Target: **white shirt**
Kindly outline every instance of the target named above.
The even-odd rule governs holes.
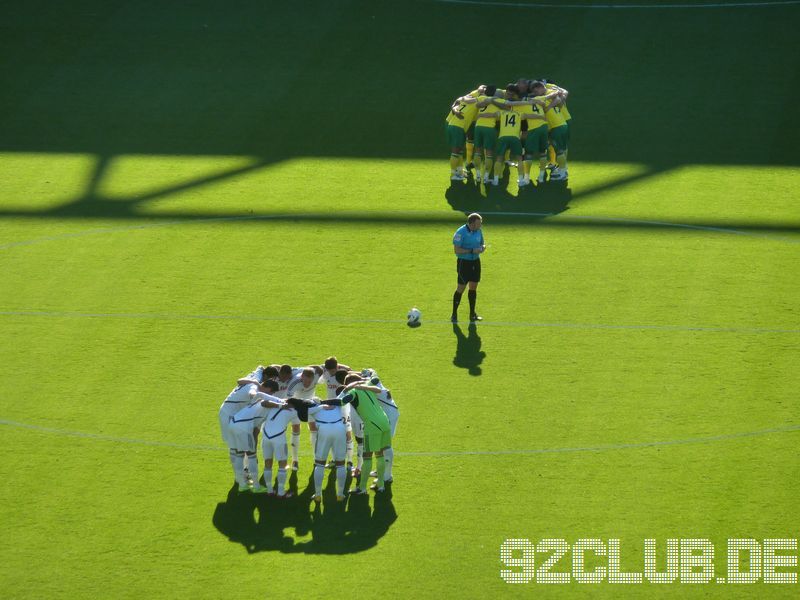
[[[376,399],[381,403],[381,407],[385,413],[387,409],[392,410],[392,407],[395,411],[399,410],[392,396],[390,391],[386,388],[379,384],[381,391],[380,393],[376,394]]]
[[[265,400],[277,403],[283,403],[280,399],[274,396],[260,392],[257,392],[253,402],[236,413],[231,419],[231,425],[243,428],[253,428],[260,427],[269,413],[272,407],[265,407],[260,403]]]
[[[337,381],[335,377],[335,372],[332,376],[327,370],[324,370],[322,375],[320,379],[326,386],[327,394],[325,399],[333,399],[337,397],[336,390],[342,385]]]
[[[287,398],[287,391],[288,387],[292,382],[297,375],[302,371],[302,368],[292,368],[292,376],[286,381],[278,380],[279,388],[275,395],[280,398]]]
[[[295,410],[287,405],[279,408],[271,409],[263,424],[263,432],[266,437],[271,439],[278,436],[284,432],[289,424],[297,414]]]
[[[219,411],[220,416],[231,417],[248,405],[254,401],[253,395],[257,393],[258,387],[255,383],[239,385],[231,392],[222,404]]]
[[[302,372],[294,376],[289,385],[286,391],[287,397],[291,397],[309,400],[313,398],[315,394],[315,389],[318,382],[319,382],[320,376],[315,372],[311,385],[309,387],[305,387],[302,381]]]
[[[311,417],[313,415],[317,424],[326,424],[343,422],[343,416],[342,407],[338,406],[334,406],[328,409],[327,409],[322,405],[310,408],[308,412]]]

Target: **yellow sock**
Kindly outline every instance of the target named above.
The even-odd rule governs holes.
[[[533,161],[531,160],[527,160],[527,158],[524,162],[524,174],[529,177],[531,170]]]
[[[451,154],[450,159],[450,163],[451,175],[455,173],[459,165],[460,156],[456,154]]]
[[[476,154],[473,158],[474,163],[476,171],[476,177],[482,173],[483,165],[483,158],[481,154]]]
[[[466,163],[468,164],[472,162],[473,162],[474,144],[473,142],[467,142],[466,145]]]
[[[556,156],[556,160],[559,168],[562,169],[566,169],[567,167],[567,160],[566,155],[562,153]]]
[[[555,164],[556,160],[556,156],[555,149],[552,145],[550,145],[548,151],[548,155],[549,161],[551,164]]]
[[[498,158],[494,164],[494,173],[493,173],[495,177],[502,177],[505,165],[503,158]]]

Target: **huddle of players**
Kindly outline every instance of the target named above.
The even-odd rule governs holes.
[[[564,181],[568,179],[567,158],[571,117],[566,104],[568,91],[545,79],[537,80],[520,79],[514,84],[508,84],[503,91],[491,85],[484,85],[455,100],[446,119],[446,133],[451,152],[450,159],[451,181],[462,181],[468,178],[467,170],[472,163],[476,168],[475,182],[497,186],[507,164],[516,165],[518,172],[518,187],[530,185],[534,160],[538,162],[537,185],[545,181],[550,170],[549,181]],[[467,169],[464,165],[464,147],[467,151]],[[548,150],[554,164],[548,164]]]
[[[392,482],[393,450],[391,444],[399,416],[399,411],[390,391],[385,388],[374,370],[368,368],[357,373],[331,356],[322,364],[295,369],[289,365],[260,366],[240,380],[219,408],[219,420],[223,439],[230,449],[230,458],[239,491],[288,498],[292,494],[286,490],[288,455],[286,432],[291,424],[291,469],[297,472],[299,465],[300,422],[307,421],[314,453],[314,502],[321,503],[324,468],[336,468],[336,500],[343,501],[347,467],[358,484],[349,494],[365,494],[369,475],[377,478],[370,488],[383,493],[385,484]],[[262,487],[258,474],[257,445],[261,433],[264,464]],[[318,382],[326,386],[326,400],[319,400],[315,394]],[[278,462],[277,487],[273,486],[273,464]],[[357,443],[357,464],[353,466],[353,437]],[[334,463],[325,465],[330,452]],[[372,472],[373,454],[376,459],[376,470]]]

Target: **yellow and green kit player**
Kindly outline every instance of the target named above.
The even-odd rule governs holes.
[[[501,107],[499,114],[499,130],[495,158],[492,184],[497,186],[505,167],[505,154],[508,149],[511,160],[517,162],[518,176],[518,186],[524,186],[524,170],[522,160],[522,148],[520,138],[520,134],[523,115],[527,109],[525,103],[519,102],[519,88],[514,84],[509,84],[506,89],[506,101],[493,101]]]
[[[567,163],[568,137],[568,128],[561,107],[565,98],[560,92],[556,96],[551,98],[544,107],[549,131],[549,140],[554,149],[557,168],[551,170],[550,181],[568,180]],[[533,87],[533,94],[542,95],[546,93],[546,86],[538,81]]]
[[[446,124],[445,128],[447,141],[450,148],[450,161],[451,181],[463,181],[466,177],[463,168],[464,157],[463,152],[466,141],[466,133],[474,121],[478,110],[477,97],[480,93],[480,87],[466,95],[459,97],[454,101],[446,118]]]
[[[357,485],[350,493],[358,495],[366,493],[366,485],[372,466],[372,455],[376,456],[377,483],[371,488],[378,492],[384,491],[384,484],[385,466],[384,451],[391,447],[391,427],[388,419],[373,391],[363,389],[364,383],[357,375],[347,376],[345,387],[340,397],[343,404],[350,404],[357,412],[363,423],[364,446],[363,459],[363,464]]]
[[[474,162],[476,170],[476,183],[488,183],[493,164],[494,151],[497,140],[497,131],[496,126],[499,115],[499,107],[491,103],[496,93],[496,86],[489,85],[484,88],[484,93],[477,97],[479,108],[476,118],[474,130]]]
[[[527,134],[524,141],[525,156],[524,161],[525,184],[530,183],[533,160],[538,160],[539,169],[537,182],[541,183],[545,181],[547,162],[548,138],[548,125],[545,113],[545,108],[548,101],[557,95],[556,91],[544,96],[529,97],[530,106],[523,116],[527,124]]]

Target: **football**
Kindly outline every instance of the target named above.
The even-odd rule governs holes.
[[[421,313],[419,309],[414,307],[408,311],[407,315],[407,319],[408,325],[412,326],[417,325],[421,323]]]

